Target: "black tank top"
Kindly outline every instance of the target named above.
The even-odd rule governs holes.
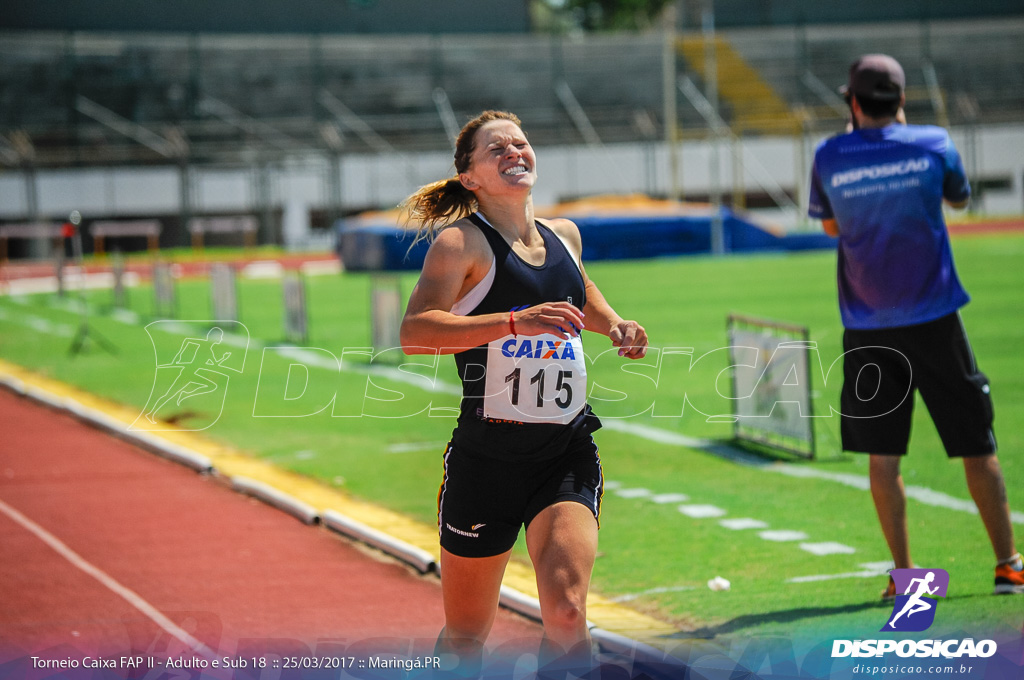
[[[592,431],[600,428],[600,422],[585,403],[586,382],[575,396],[563,385],[552,360],[574,354],[567,343],[508,334],[506,338],[459,353],[454,355],[464,389],[458,424],[452,440],[461,451],[503,459],[539,459],[558,455],[575,432],[582,428]],[[503,237],[476,213],[468,218],[486,237],[495,258],[495,277],[485,296],[467,315],[502,314],[547,302],[566,301],[582,310],[586,303],[585,284],[580,270],[571,254],[558,236],[540,222],[536,223],[545,245],[546,256],[543,265],[531,265],[515,254]],[[572,409],[580,408],[578,413],[565,413],[566,423],[524,422],[509,418],[490,418],[485,411],[485,393],[497,391],[493,385],[487,390],[488,351],[502,352],[507,359],[552,357],[546,375],[534,372],[537,362],[513,382],[500,383],[501,388],[520,392],[524,404],[540,398],[538,390],[547,392],[548,411],[572,401]]]

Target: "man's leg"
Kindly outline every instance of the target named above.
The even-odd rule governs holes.
[[[895,569],[913,568],[910,556],[906,514],[906,496],[900,470],[900,456],[892,455],[879,455],[871,454],[870,459],[869,474],[872,495],[883,533],[893,558]]]
[[[1009,505],[1001,468],[996,455],[991,455],[963,458],[965,473],[969,491],[977,506],[982,520],[987,531],[998,562],[1011,558],[1016,552]]]

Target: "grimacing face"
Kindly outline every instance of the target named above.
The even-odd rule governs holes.
[[[533,188],[536,181],[536,156],[523,131],[513,121],[497,120],[486,124],[477,131],[474,140],[475,144],[469,167],[460,175],[460,179],[469,190],[499,195]]]

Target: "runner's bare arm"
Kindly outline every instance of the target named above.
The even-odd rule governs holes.
[[[634,320],[625,320],[614,311],[594,282],[589,279],[580,259],[582,248],[582,240],[577,226],[568,219],[558,219],[549,221],[550,227],[568,243],[580,266],[586,288],[587,302],[584,308],[585,316],[589,323],[588,330],[608,336],[611,340],[613,346],[620,348],[619,355],[632,359],[638,359],[645,356],[648,348],[648,339],[645,329]]]
[[[839,236],[839,226],[837,220],[833,219],[824,219],[822,222],[822,226],[825,233],[830,236],[837,237]]]
[[[463,351],[508,335],[514,325],[516,334],[531,335],[550,333],[567,337],[579,333],[561,329],[583,328],[583,318],[577,309],[567,302],[546,303],[515,312],[510,324],[510,312],[470,316],[455,315],[450,311],[457,300],[484,277],[492,256],[485,238],[475,228],[456,224],[439,234],[428,251],[420,278],[412,293],[401,327],[401,343],[406,354],[442,353],[447,354]]]

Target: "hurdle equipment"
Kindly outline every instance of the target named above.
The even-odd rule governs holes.
[[[294,270],[286,271],[282,279],[282,287],[284,307],[284,335],[287,342],[298,345],[304,345],[308,343],[309,333],[305,286],[305,280],[301,273]]]
[[[170,262],[156,261],[153,265],[152,273],[154,297],[154,315],[161,319],[171,319],[176,318],[177,309],[174,277]]]
[[[238,301],[236,272],[230,264],[222,263],[215,263],[210,266],[211,300],[212,318],[219,321],[238,321]]]
[[[206,234],[242,234],[246,248],[255,246],[257,241],[258,223],[255,217],[248,215],[240,215],[238,216],[214,217],[197,217],[189,220],[188,227],[191,237],[191,245],[194,250],[203,250]]]
[[[89,230],[90,234],[93,239],[93,245],[94,255],[104,255],[106,239],[113,238],[136,237],[146,237],[148,250],[155,251],[159,249],[159,237],[162,231],[162,223],[157,220],[139,220],[135,221],[96,221],[91,224]]]
[[[386,351],[401,347],[400,328],[403,315],[402,299],[400,282],[397,277],[381,274],[371,274],[370,282],[371,342],[374,354],[386,357],[396,357],[392,354]]]
[[[792,453],[808,459],[814,459],[816,446],[814,431],[809,351],[816,346],[810,342],[808,328],[795,325],[737,315],[729,315],[727,321],[734,414],[734,437],[739,441],[746,441]]]
[[[78,289],[80,317],[79,325],[69,350],[70,356],[76,356],[84,349],[87,341],[91,340],[110,354],[117,354],[117,347],[92,328],[89,319],[89,305],[84,295],[85,283],[85,272],[83,262],[83,250],[80,226],[82,217],[79,211],[75,210],[70,214],[69,221],[62,225],[62,237],[71,239],[74,260],[79,274],[79,285]],[[59,251],[62,255],[63,247]]]

